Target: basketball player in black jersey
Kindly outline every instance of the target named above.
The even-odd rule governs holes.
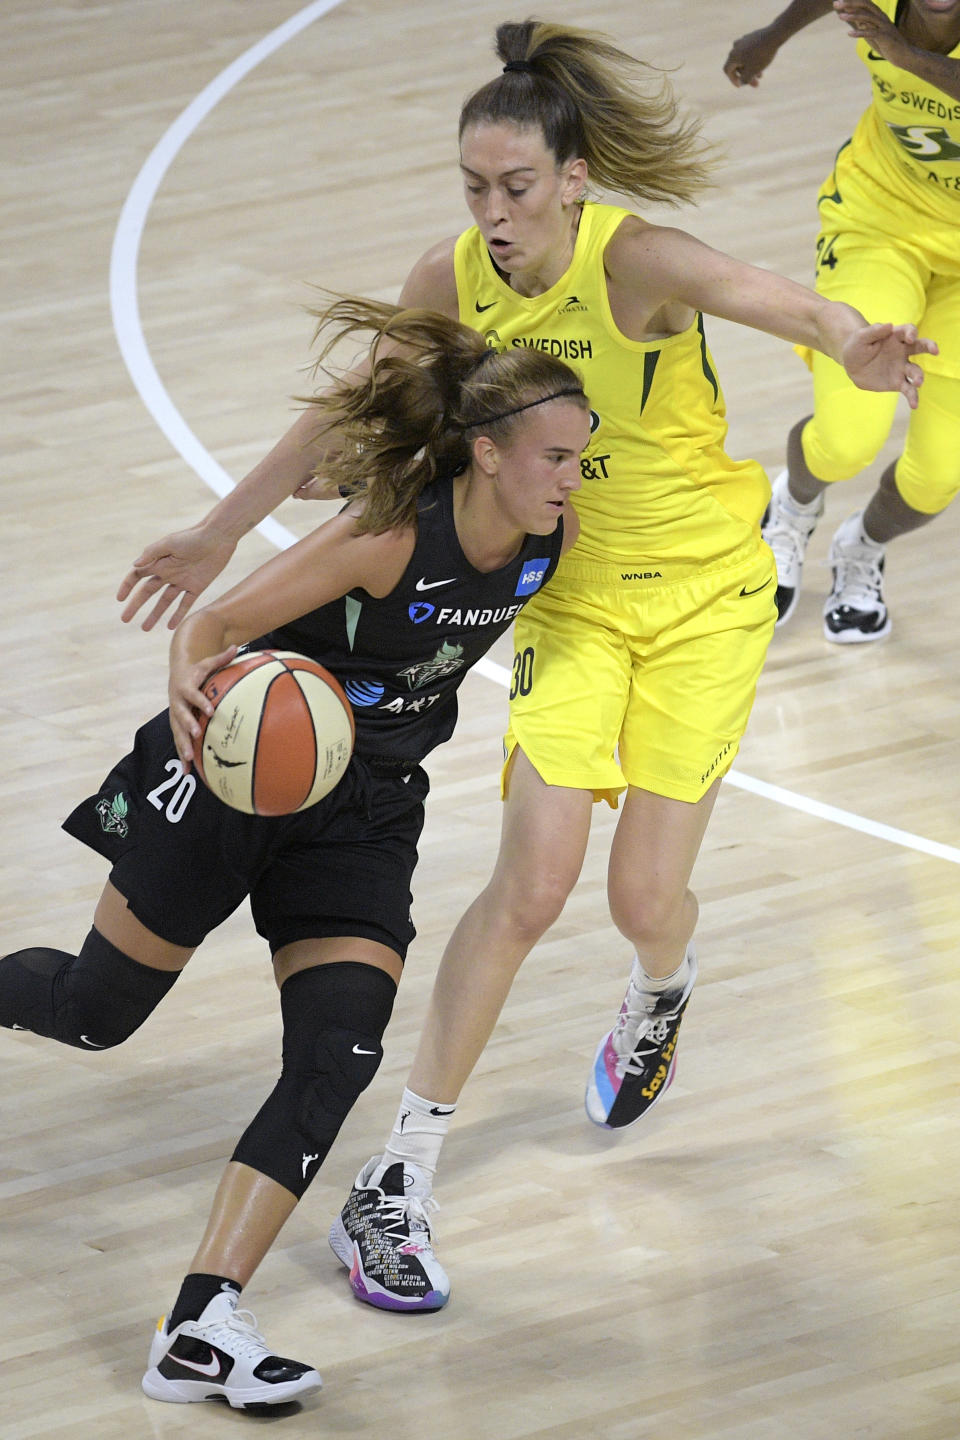
[[[113,862],[90,932],[77,957],[49,947],[21,950],[0,959],[0,1024],[95,1052],[127,1039],[162,999],[204,937],[249,895],[256,928],[270,944],[283,1017],[283,1064],[279,1082],[241,1138],[220,1181],[207,1228],[171,1313],[157,1324],[142,1388],[153,1398],[179,1403],[223,1396],[234,1407],[280,1403],[313,1393],[322,1383],[314,1368],[274,1355],[248,1311],[237,1311],[239,1295],[319,1168],[353,1103],[374,1077],[412,929],[410,888],[428,783],[420,761],[454,730],[459,682],[553,572],[578,531],[568,497],[580,484],[580,455],[589,440],[590,416],[581,381],[565,364],[531,348],[493,353],[478,333],[439,315],[343,299],[320,316],[329,343],[373,331],[369,363],[313,401],[319,431],[336,424],[341,443],[325,474],[352,495],[340,514],[179,626],[171,650],[169,708],[139,730],[134,748],[65,822],[65,829]],[[337,674],[354,704],[357,747],[344,778],[330,795],[306,812],[276,819],[229,810],[195,778],[191,764],[206,676],[250,642],[300,650]]]

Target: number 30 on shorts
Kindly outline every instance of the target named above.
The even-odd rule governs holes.
[[[527,696],[530,692],[533,681],[534,647],[528,647],[523,650],[516,652],[514,657],[510,695],[511,701],[518,696]]]

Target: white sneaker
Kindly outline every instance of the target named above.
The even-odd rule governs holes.
[[[777,627],[787,622],[795,609],[800,589],[805,552],[809,541],[824,510],[824,497],[822,493],[810,507],[801,507],[788,495],[788,470],[783,470],[773,482],[771,500],[761,523],[762,536],[773,552],[776,561],[777,575],[776,603],[778,612]]]
[[[831,544],[829,559],[833,574],[832,590],[824,606],[824,632],[826,639],[835,643],[860,643],[878,640],[891,632],[891,620],[883,598],[884,547],[868,540],[862,528],[862,512],[856,512],[839,527]]]
[[[328,1241],[335,1254],[350,1271],[350,1283],[357,1298],[378,1308],[401,1311],[432,1311],[443,1307],[449,1298],[450,1282],[432,1250],[429,1214],[438,1207],[431,1194],[429,1180],[415,1164],[398,1161],[386,1167],[377,1155],[359,1173],[344,1208],[331,1227]]]
[[[175,1404],[224,1397],[234,1409],[279,1404],[303,1398],[321,1389],[322,1380],[314,1368],[275,1355],[257,1329],[255,1318],[249,1311],[237,1309],[239,1295],[230,1289],[213,1297],[197,1321],[184,1321],[169,1335],[165,1317],[160,1318],[151,1345],[148,1369],[141,1382],[145,1395]]]

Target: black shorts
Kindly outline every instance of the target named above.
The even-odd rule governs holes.
[[[355,755],[341,781],[329,795],[306,811],[287,817],[253,817],[227,807],[191,772],[183,773],[165,711],[138,730],[133,751],[111,770],[97,793],[80,804],[64,822],[63,829],[113,862],[110,879],[139,921],[169,943],[194,948],[249,895],[255,926],[274,951],[297,939],[359,935],[387,945],[403,959],[414,936],[410,891],[429,782],[420,766],[404,777],[383,778]]]

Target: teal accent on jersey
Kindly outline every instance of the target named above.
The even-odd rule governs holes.
[[[344,597],[345,603],[346,630],[349,649],[353,651],[355,642],[356,632],[362,608],[362,602],[349,594]]]

